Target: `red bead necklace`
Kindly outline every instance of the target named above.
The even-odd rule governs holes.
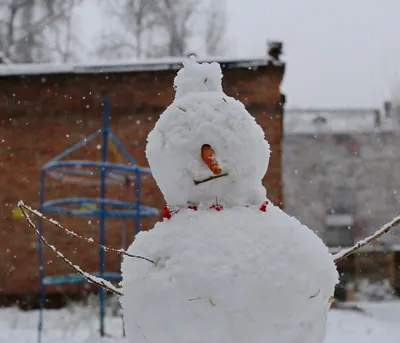
[[[169,219],[171,218],[173,214],[177,213],[180,210],[171,211],[167,204],[165,205],[163,209],[162,215],[164,219]],[[221,205],[217,204],[214,204],[209,207],[209,208],[218,211],[218,212],[223,210],[225,208]],[[259,207],[260,211],[265,212],[266,212],[268,203],[268,201],[266,201]],[[195,205],[190,205],[186,208],[195,211],[199,210],[198,209],[198,207]],[[249,207],[248,205],[245,207]]]

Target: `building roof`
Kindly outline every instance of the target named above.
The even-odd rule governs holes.
[[[19,75],[35,75],[58,74],[73,73],[77,74],[98,73],[123,72],[149,71],[168,70],[175,70],[180,69],[185,57],[170,57],[168,58],[141,60],[107,61],[99,61],[88,63],[80,63],[56,64],[52,63],[28,64],[12,64],[0,65],[0,76]],[[247,68],[271,65],[283,67],[284,63],[271,57],[264,56],[260,58],[233,58],[229,57],[201,58],[197,58],[198,62],[211,62],[216,61],[221,63],[222,67],[229,68]]]
[[[294,109],[285,109],[284,122],[284,129],[285,135],[300,135],[333,134],[367,133],[374,132],[391,132],[397,129],[398,125],[394,117],[390,117],[382,114],[378,109]]]

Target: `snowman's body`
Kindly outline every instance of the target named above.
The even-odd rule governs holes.
[[[130,342],[171,343],[321,343],[324,337],[327,311],[338,277],[335,264],[325,245],[312,231],[270,203],[265,206],[266,196],[261,180],[267,169],[269,157],[269,145],[264,139],[263,131],[240,103],[221,92],[219,65],[199,65],[190,60],[176,78],[177,97],[173,104],[164,112],[149,136],[147,155],[155,178],[172,210],[172,215],[148,232],[140,232],[128,251],[152,259],[156,264],[127,257],[122,264],[124,294],[122,301],[126,331]],[[202,160],[200,150],[204,144],[210,145],[220,168],[219,178],[212,178],[209,165]]]

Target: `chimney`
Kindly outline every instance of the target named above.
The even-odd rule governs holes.
[[[380,113],[379,110],[375,110],[374,112],[375,116],[375,127],[380,127],[381,123]]]
[[[282,54],[283,44],[282,42],[276,41],[268,41],[268,54],[273,60],[278,61],[279,61],[280,55]]]
[[[391,117],[392,107],[392,103],[389,101],[385,101],[384,104],[384,108],[385,116],[387,117]]]

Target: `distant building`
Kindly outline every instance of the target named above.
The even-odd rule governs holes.
[[[319,234],[330,247],[347,246],[373,232],[386,222],[400,213],[400,132],[397,118],[374,109],[344,110],[293,110],[285,110],[284,125],[283,156],[283,173],[285,210],[298,218]],[[400,231],[394,240],[390,235],[382,239],[389,243],[400,243]]]
[[[284,122],[283,157],[283,186],[285,210],[315,231],[334,252],[352,245],[357,241],[373,233],[389,220],[400,214],[400,134],[398,117],[388,111],[382,113],[376,109],[322,110],[293,109],[285,111]],[[350,279],[354,280],[354,275],[361,271],[373,279],[387,278],[391,280],[393,286],[400,288],[398,269],[400,263],[394,253],[381,261],[381,265],[360,266],[362,259],[351,259],[343,265],[352,273]],[[398,251],[400,247],[400,231],[395,229],[364,251]],[[371,273],[381,273],[375,277]]]

